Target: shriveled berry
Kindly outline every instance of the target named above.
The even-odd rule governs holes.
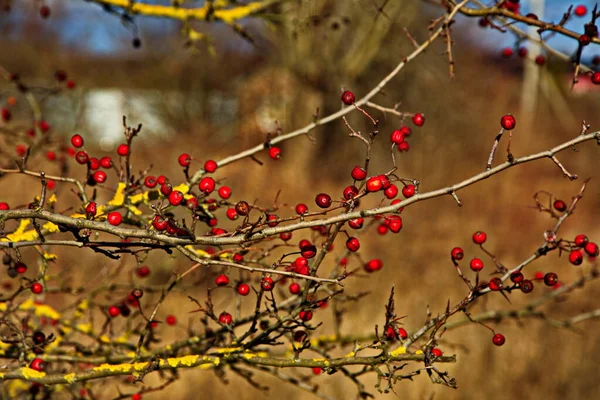
[[[235,205],[235,209],[238,214],[242,216],[245,216],[249,214],[250,210],[250,208],[249,204],[245,201],[240,201]]]
[[[501,124],[502,128],[506,130],[510,130],[514,129],[516,125],[516,121],[515,117],[509,114],[508,115],[504,115],[501,119]]]

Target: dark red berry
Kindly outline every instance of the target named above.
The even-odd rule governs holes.
[[[242,216],[245,216],[249,214],[250,210],[250,208],[249,204],[245,201],[240,201],[235,205],[235,209],[238,214]]]
[[[86,207],[85,209],[86,215],[90,218],[94,217],[97,213],[97,206],[96,202],[90,202]]]
[[[346,242],[346,246],[348,250],[354,252],[358,251],[360,247],[360,243],[358,239],[354,237],[349,237]]]
[[[330,207],[332,203],[332,199],[329,195],[324,193],[321,193],[316,196],[315,201],[317,205],[321,208],[326,208]]]
[[[534,285],[532,281],[530,280],[523,280],[519,285],[520,288],[523,293],[529,293],[533,291],[534,287]]]
[[[505,337],[501,334],[498,333],[493,336],[493,343],[497,346],[502,346],[505,342]]]
[[[553,206],[557,211],[562,212],[566,211],[567,208],[567,204],[562,200],[555,200],[553,204]]]
[[[584,249],[587,254],[591,257],[596,257],[599,255],[600,251],[599,247],[596,243],[592,242],[588,242],[585,246]]]
[[[536,64],[541,66],[545,64],[546,60],[544,56],[542,55],[537,55],[535,59]]]
[[[359,217],[359,218],[351,220],[348,223],[350,227],[354,229],[358,229],[362,228],[364,221],[364,219]]]
[[[136,275],[141,278],[143,278],[149,275],[150,273],[150,268],[147,266],[141,266],[136,269]]]
[[[46,336],[43,332],[39,331],[37,331],[33,333],[32,338],[33,342],[38,345],[39,345],[45,342],[46,338]]]
[[[511,272],[510,278],[513,283],[519,283],[523,281],[524,280],[524,276],[520,271],[516,271],[512,273]]]
[[[557,284],[558,282],[558,276],[556,273],[552,272],[549,272],[545,274],[543,278],[545,285],[549,286],[553,286]]]
[[[347,90],[342,93],[341,98],[342,102],[347,105],[351,105],[354,104],[355,100],[355,96],[352,92]]]
[[[89,158],[88,154],[84,151],[78,151],[75,156],[75,158],[76,162],[83,165],[88,163],[89,159]]]
[[[274,282],[272,278],[268,277],[263,277],[261,283],[261,288],[265,291],[272,291],[274,287]]]
[[[309,321],[312,319],[313,315],[312,311],[306,310],[308,311],[303,311],[305,310],[301,311],[300,312],[298,315],[301,320],[305,322]]]
[[[40,16],[44,19],[46,19],[50,16],[51,12],[50,7],[43,5],[42,7],[41,5],[39,12]]]

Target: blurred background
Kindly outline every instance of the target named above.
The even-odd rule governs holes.
[[[64,70],[77,86],[42,97],[43,112],[57,140],[49,145],[59,147],[74,133],[82,134],[95,155],[112,155],[123,137],[122,118],[145,125],[131,157],[137,171],[153,165],[153,173],[183,178],[176,157],[185,150],[197,160],[220,159],[260,143],[280,125],[284,133],[310,123],[316,111],[320,117],[339,110],[341,88],[351,89],[360,99],[414,49],[405,29],[419,42],[427,40],[429,23],[443,12],[430,2],[370,0],[304,0],[273,9],[269,21],[251,20],[242,22],[253,41],[246,40],[225,25],[198,23],[195,28],[209,35],[214,55],[204,41],[188,44],[177,22],[140,16],[129,22],[95,4],[83,1],[46,1],[52,12],[46,20],[39,16],[40,2],[0,0],[0,65],[33,86],[55,88],[54,72]],[[455,77],[450,79],[445,43],[439,40],[395,78],[374,101],[381,105],[425,114],[427,122],[410,136],[410,151],[396,154],[400,176],[420,179],[422,192],[453,184],[483,170],[502,115],[510,112],[518,119],[511,148],[516,157],[547,149],[580,134],[582,119],[598,130],[600,92],[584,76],[571,91],[572,66],[549,55],[541,67],[529,57],[502,57],[502,49],[515,46],[515,36],[479,26],[477,19],[458,18],[453,28]],[[535,191],[546,190],[567,201],[581,189],[582,179],[570,182],[550,160],[542,160],[507,171],[458,193],[465,207],[459,208],[450,196],[416,204],[403,211],[404,228],[398,235],[370,233],[361,237],[363,258],[381,257],[385,268],[367,279],[348,280],[347,293],[372,292],[348,309],[341,331],[350,334],[372,333],[376,324],[384,324],[384,306],[391,286],[395,284],[397,307],[409,332],[423,325],[427,306],[435,314],[467,294],[448,258],[451,247],[464,246],[467,259],[484,256],[471,241],[472,232],[484,229],[489,237],[486,247],[506,266],[514,266],[535,251],[543,241],[543,232],[555,222],[531,208]],[[588,320],[572,330],[552,328],[541,320],[505,321],[493,328],[507,336],[507,343],[499,349],[492,344],[489,330],[471,324],[446,334],[440,348],[459,357],[456,365],[443,365],[460,384],[458,391],[432,384],[425,375],[395,385],[398,397],[433,399],[509,399],[600,399],[596,372],[599,347],[600,322]],[[267,154],[258,155],[264,166],[246,159],[219,171],[238,199],[257,200],[267,206],[277,200],[293,207],[298,201],[311,205],[316,193],[324,191],[335,197],[350,183],[350,169],[363,161],[363,144],[349,138],[341,120],[313,130],[314,141],[304,136],[282,143],[282,160],[270,161]],[[600,241],[600,154],[597,145],[588,143],[558,156],[568,170],[582,178],[593,177],[584,198],[559,233],[568,240],[583,232],[593,240]],[[207,371],[185,370],[168,395],[174,398],[196,398],[200,387],[205,398],[312,398],[309,393],[267,377],[260,381],[272,388],[263,393],[234,376],[226,386]],[[59,250],[58,272],[73,285],[109,281],[130,276],[137,260],[109,261],[96,254]],[[544,308],[553,318],[562,319],[598,308],[599,287],[597,281]],[[577,268],[554,252],[527,268],[527,273],[555,271],[563,284],[572,281],[594,265],[588,261]],[[371,110],[382,122],[373,160],[373,170],[382,173],[391,168],[387,135],[402,124],[396,117]],[[25,205],[37,192],[37,186],[23,187],[26,178],[11,176],[0,179],[0,201]],[[163,331],[165,337],[181,335],[195,317],[184,293],[171,296],[162,311],[178,315],[178,332]],[[326,393],[338,399],[355,398],[356,388],[341,376],[320,376],[312,378]],[[477,304],[471,312],[520,307],[532,298],[515,292],[509,305],[499,294]],[[183,260],[156,257],[151,282],[161,286],[175,269],[187,265]],[[546,20],[558,21],[570,4],[548,0],[542,7]],[[548,43],[571,56],[576,51],[576,41],[553,36]],[[26,126],[31,116],[19,97],[11,124]],[[68,189],[58,186],[60,210],[76,204]],[[322,309],[315,316],[324,323],[322,333],[331,333],[331,309]],[[23,137],[4,137],[1,153],[8,156]],[[348,118],[356,130],[368,131],[367,121],[358,112]],[[57,168],[40,154],[35,167],[58,174]],[[582,59],[589,64],[600,49],[593,45],[586,48]],[[587,18],[573,18],[566,27],[581,32]],[[6,82],[0,82],[0,102],[15,92]],[[199,279],[197,296],[201,298],[213,272]],[[521,0],[522,13],[541,5]],[[47,298],[57,306],[69,305],[69,299]],[[550,290],[539,284],[530,296],[538,296]],[[366,389],[374,392],[375,379],[365,379]],[[533,66],[534,85],[525,80]],[[72,175],[83,174],[72,161]],[[134,48],[131,41],[139,37],[142,46]],[[159,392],[146,398],[163,398]],[[592,1],[580,1],[591,9]],[[343,248],[342,236],[335,245]]]

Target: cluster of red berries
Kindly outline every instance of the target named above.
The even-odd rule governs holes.
[[[591,260],[595,260],[600,253],[600,249],[597,243],[589,241],[588,237],[584,234],[580,234],[575,237],[573,244],[574,244],[574,249],[570,251],[569,256],[569,260],[572,264],[577,266],[582,264],[584,259],[584,254],[587,254]]]

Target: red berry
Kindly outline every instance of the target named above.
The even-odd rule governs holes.
[[[416,113],[412,118],[412,122],[417,126],[423,126],[425,119],[424,115],[420,113]]]
[[[389,199],[394,199],[397,195],[399,191],[396,185],[392,184],[390,184],[384,191],[384,195]]]
[[[593,83],[598,85],[599,83],[600,85],[600,72],[594,72],[591,77],[592,84]]]
[[[308,212],[308,208],[305,204],[301,203],[300,203],[295,206],[295,211],[298,215],[302,215]]]
[[[32,339],[34,343],[39,345],[45,342],[46,338],[46,336],[43,332],[39,331],[33,332]]]
[[[527,56],[528,52],[528,49],[524,47],[520,47],[518,50],[518,53],[519,57],[523,58]]]
[[[435,348],[431,350],[432,355],[434,355],[436,357],[441,357],[443,353],[439,348]]]
[[[497,346],[502,346],[505,342],[505,337],[501,334],[498,333],[493,336],[493,343]]]
[[[400,130],[396,130],[394,131],[393,131],[390,137],[391,142],[397,145],[398,145],[403,142],[404,142],[405,138],[405,134]]]
[[[367,272],[374,272],[379,270],[383,268],[383,264],[382,260],[378,259],[372,259],[366,263],[364,267]]]
[[[398,145],[398,151],[401,152],[409,151],[410,147],[409,143],[406,140]]]
[[[353,199],[354,198],[359,194],[358,190],[355,186],[351,185],[351,186],[346,187],[343,192],[343,195],[344,199],[349,200]]]
[[[168,221],[160,216],[158,215],[156,215],[153,220],[153,224],[152,222],[154,228],[159,231],[164,231],[168,226]]]
[[[173,315],[167,315],[165,319],[166,324],[171,325],[169,326],[174,326],[176,324],[177,320],[175,316]]]
[[[149,188],[153,188],[156,187],[157,183],[156,177],[152,176],[147,176],[144,181],[144,185]]]
[[[81,135],[77,134],[76,134],[71,137],[71,145],[72,143],[73,147],[78,148],[82,147],[84,145],[84,141]]]
[[[516,120],[513,115],[507,114],[502,117],[500,122],[503,129],[507,130],[511,130],[515,128],[516,124]]]
[[[184,196],[182,192],[178,191],[172,191],[169,195],[168,200],[169,198],[169,203],[174,206],[177,206],[182,203],[183,199],[184,201]]]
[[[590,44],[591,40],[591,39],[588,35],[584,34],[583,34],[579,36],[578,41],[579,42],[581,46],[586,46]]]
[[[2,119],[6,122],[7,122],[11,119],[12,115],[10,110],[7,108],[3,108],[1,109],[1,113]]]
[[[238,294],[243,295],[241,296],[246,296],[248,295],[250,291],[250,287],[248,284],[244,283],[239,283],[236,289]]]
[[[558,283],[558,278],[557,274],[553,272],[548,272],[550,273],[546,273],[543,278],[545,285],[550,286],[552,287]]]
[[[123,156],[127,156],[129,152],[129,146],[126,144],[120,144],[117,149],[117,151],[118,155]]]
[[[120,212],[116,211],[109,213],[107,217],[107,220],[111,225],[116,226],[120,225],[122,221],[122,216]]]
[[[269,150],[269,157],[274,160],[278,160],[281,156],[281,149],[277,147],[271,147]]]
[[[487,237],[486,233],[481,231],[478,231],[474,233],[472,238],[474,243],[480,245],[484,244],[487,239]]]
[[[569,260],[572,264],[577,266],[582,264],[583,260],[583,252],[580,250],[575,250],[570,252],[569,256]]]
[[[378,233],[381,235],[385,235],[388,231],[388,226],[384,224],[380,224],[377,228]]]
[[[22,274],[26,272],[27,270],[27,265],[21,261],[20,261],[16,263],[14,267],[16,269],[17,273]]]
[[[385,189],[389,188],[391,184],[387,176],[383,174],[381,175],[379,175],[379,180],[380,178],[382,184],[382,188]]]
[[[502,50],[502,56],[505,58],[510,58],[513,54],[513,49],[508,47],[507,47]]]
[[[199,189],[206,194],[210,194],[215,188],[215,181],[213,178],[209,177],[203,177],[199,183]]]
[[[161,175],[157,178],[157,182],[160,186],[161,185],[165,184],[168,180],[168,178],[163,175]]]
[[[88,154],[84,151],[78,151],[75,156],[75,158],[76,162],[82,165],[85,164],[87,164],[89,160],[89,158]]]
[[[590,242],[586,244],[584,248],[585,252],[591,257],[596,257],[599,255],[600,251],[600,250],[597,244],[593,242]]]
[[[204,170],[209,173],[212,173],[216,171],[217,167],[217,163],[213,160],[207,160],[204,165]]]
[[[9,205],[7,204],[9,203],[4,202],[0,202],[0,211],[5,211],[10,209]]]
[[[302,290],[300,284],[294,282],[290,284],[289,289],[290,293],[295,295],[301,293]]]
[[[263,277],[261,283],[261,288],[265,291],[272,291],[274,287],[274,282],[272,278],[268,277]]]
[[[387,220],[388,222],[388,229],[394,233],[398,233],[401,230],[403,226],[403,222],[400,216],[392,216]]]
[[[321,193],[316,196],[315,201],[317,205],[321,208],[326,208],[330,207],[332,203],[332,199],[329,195],[324,193]]]
[[[320,375],[322,372],[322,368],[318,367],[313,367],[312,370],[313,374],[316,375]]]
[[[542,55],[537,55],[535,59],[536,64],[541,66],[545,64],[546,60],[544,56]]]
[[[408,338],[408,334],[406,330],[403,328],[398,328],[398,334],[402,340],[404,340]]]
[[[489,289],[493,291],[497,291],[501,289],[503,284],[501,278],[497,277],[495,277],[491,279],[488,285]]]
[[[586,15],[587,13],[587,7],[584,5],[577,5],[574,10],[574,14],[579,17],[582,17]]]
[[[451,258],[454,260],[462,260],[464,256],[464,254],[463,249],[459,247],[456,247],[452,249],[451,254]]]
[[[74,89],[76,86],[76,82],[73,80],[68,80],[66,83],[66,87],[69,89]]]
[[[120,311],[119,307],[113,305],[108,308],[108,312],[111,317],[114,318],[120,315]]]
[[[470,262],[470,267],[473,271],[477,272],[482,270],[484,266],[483,262],[481,259],[477,258],[473,258]]]
[[[219,188],[218,191],[219,196],[223,199],[229,199],[229,198],[231,195],[231,189],[227,186],[223,186]]]
[[[97,212],[97,206],[96,202],[91,202],[86,206],[85,211],[87,216],[90,217],[90,218],[95,216]]]
[[[106,156],[100,159],[100,166],[103,168],[108,169],[112,167],[112,160],[110,157]]]
[[[161,185],[160,192],[165,196],[169,196],[173,191],[172,186],[171,184],[167,182]]]
[[[131,400],[142,400],[142,394],[138,393],[134,393],[131,397]]]
[[[47,19],[50,16],[51,12],[50,7],[43,5],[40,9],[39,11],[40,15],[43,19]]]
[[[182,153],[178,158],[178,163],[183,167],[188,167],[190,164],[192,159],[190,155],[186,153]]]
[[[358,251],[360,247],[360,243],[358,239],[354,237],[349,237],[346,242],[346,246],[348,250],[354,252]]]
[[[236,212],[235,208],[228,208],[226,212],[226,215],[228,219],[232,220],[236,220],[238,217],[237,210]]]
[[[351,220],[348,223],[350,227],[354,229],[358,229],[362,228],[364,221],[364,219],[359,217],[359,218]]]
[[[413,196],[415,193],[416,189],[414,185],[410,184],[405,186],[402,189],[402,193],[405,198],[409,198]]]
[[[224,325],[230,325],[232,322],[232,315],[226,312],[222,312],[219,316],[219,322]]]
[[[18,156],[22,156],[21,157],[25,155],[27,151],[27,146],[26,146],[22,144],[18,144],[16,147],[16,152]]]
[[[32,284],[30,288],[31,292],[35,294],[41,294],[43,291],[43,285],[38,282],[36,282]]]
[[[48,151],[46,154],[46,156],[47,160],[52,161],[56,160],[56,153],[53,151]]]
[[[98,183],[103,183],[105,182],[107,178],[107,174],[103,171],[95,171],[93,175],[93,179]]]
[[[89,159],[89,168],[92,170],[96,170],[100,168],[100,162],[97,158],[93,157],[92,157],[90,158]]]
[[[40,130],[44,133],[48,132],[50,129],[50,125],[47,121],[41,120],[42,121],[38,121],[38,126]]]
[[[366,184],[366,188],[368,192],[375,192],[381,190],[383,187],[383,183],[380,177],[381,176],[375,176],[370,178],[369,178]]]
[[[366,170],[362,167],[357,165],[352,169],[351,174],[352,178],[355,180],[360,181],[365,179],[367,174]]]
[[[31,362],[29,366],[29,368],[30,368],[37,371],[43,371],[45,367],[45,365],[42,359],[38,358],[34,358]]]
[[[150,273],[150,268],[147,266],[141,266],[136,269],[136,275],[141,278],[143,278],[149,275]]]
[[[519,285],[520,288],[523,293],[529,293],[533,291],[534,287],[534,285],[532,281],[530,280],[523,280]]]
[[[298,315],[301,320],[305,322],[309,321],[312,319],[313,315],[312,311],[300,311],[299,315]]]
[[[562,212],[566,211],[567,207],[567,204],[562,200],[556,200],[555,202],[554,200],[553,206],[557,211]]]
[[[292,232],[283,232],[281,233],[280,234],[280,238],[285,241],[289,241],[292,237]]]
[[[347,90],[342,93],[341,98],[342,102],[347,105],[350,105],[354,104],[355,100],[355,95],[350,91]]]
[[[278,225],[278,222],[277,222],[279,218],[277,215],[273,214],[268,214],[267,217],[268,226],[270,227],[274,227]]]
[[[302,257],[306,258],[307,259],[313,258],[316,254],[317,250],[315,246],[311,244],[307,244],[309,245],[305,245],[300,248]]]
[[[512,273],[511,272],[510,278],[513,283],[519,283],[523,281],[524,280],[524,276],[520,271],[516,271]]]

